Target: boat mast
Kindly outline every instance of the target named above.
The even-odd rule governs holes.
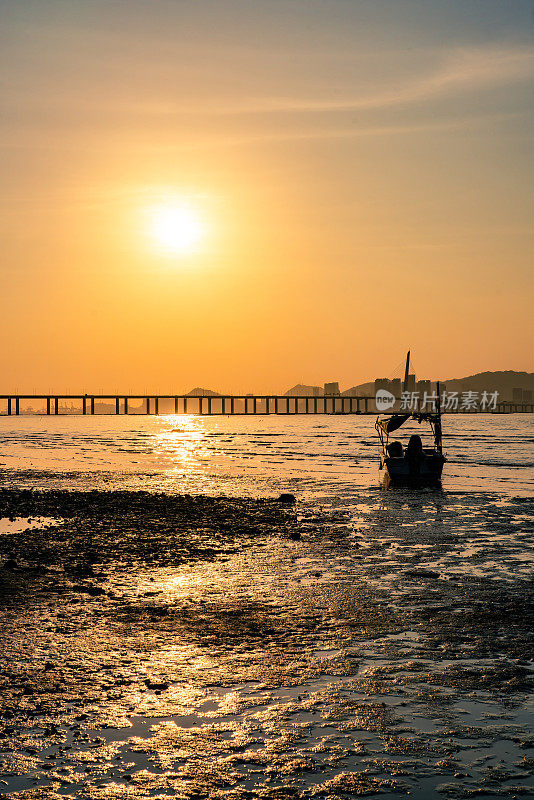
[[[440,393],[440,383],[441,382],[437,381],[436,387],[436,396],[437,394],[436,404],[437,420],[435,426],[435,444],[437,449],[441,454],[442,450],[442,437],[441,416]]]
[[[410,352],[411,351],[408,351],[406,361],[405,372],[403,388],[403,392],[407,390],[409,374]]]

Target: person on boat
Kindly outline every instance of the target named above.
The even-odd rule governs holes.
[[[410,467],[410,473],[420,471],[421,464],[424,458],[423,446],[421,437],[417,434],[412,434],[407,446],[405,456],[409,463]]]

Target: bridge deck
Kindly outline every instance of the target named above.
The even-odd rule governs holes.
[[[377,414],[374,397],[323,396],[233,395],[201,396],[166,394],[111,394],[0,394],[0,416],[28,414],[39,415],[106,415],[142,414],[147,415],[170,414],[219,415],[264,415],[327,414]],[[501,402],[492,413],[534,413],[534,403],[521,404]],[[449,413],[485,413],[477,410],[464,410],[460,409]]]

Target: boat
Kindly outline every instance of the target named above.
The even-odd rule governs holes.
[[[403,485],[440,485],[443,467],[446,460],[443,454],[439,381],[436,394],[435,409],[429,412],[394,413],[387,415],[378,415],[375,425],[381,445],[380,468],[386,485],[394,484]],[[430,426],[434,441],[433,447],[424,447],[421,437],[417,434],[412,434],[406,447],[399,441],[389,441],[390,435],[411,419],[420,424],[424,422]],[[408,351],[403,388],[406,392],[408,382],[410,353]]]

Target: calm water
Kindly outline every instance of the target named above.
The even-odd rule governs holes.
[[[534,416],[481,416],[445,417],[444,431],[445,465],[442,490],[379,489],[377,443],[372,417],[77,417],[0,419],[0,486],[87,489],[139,488],[167,492],[263,496],[289,491],[297,495],[298,542],[278,534],[226,559],[174,568],[109,573],[104,584],[111,596],[77,605],[76,614],[64,614],[61,605],[37,606],[22,622],[15,614],[3,633],[8,666],[27,671],[50,659],[95,677],[81,733],[78,712],[67,709],[48,738],[30,726],[24,743],[35,754],[6,752],[7,768],[4,791],[17,800],[57,796],[38,793],[62,781],[61,795],[82,799],[113,800],[128,796],[233,797],[347,798],[364,793],[388,798],[471,797],[482,790],[487,798],[515,797],[533,792],[534,729],[528,679],[533,665],[531,625],[534,536],[532,520]],[[117,634],[117,614],[143,615],[146,603],[176,620],[164,633],[153,618],[139,642],[128,627]],[[225,631],[254,620],[268,632],[263,636],[228,637]],[[146,691],[146,676],[169,685],[164,692]],[[1,520],[14,533],[25,521]],[[53,757],[56,772],[42,761]]]
[[[0,477],[6,485],[76,488],[118,488],[131,487],[178,492],[239,495],[263,495],[290,490],[304,499],[342,497],[375,489],[378,484],[378,448],[373,417],[336,416],[256,417],[105,417],[25,417],[0,419]],[[490,492],[505,495],[531,495],[534,481],[534,415],[485,416],[444,417],[444,446],[448,462],[444,467],[444,491]],[[423,432],[417,424],[405,432]]]

